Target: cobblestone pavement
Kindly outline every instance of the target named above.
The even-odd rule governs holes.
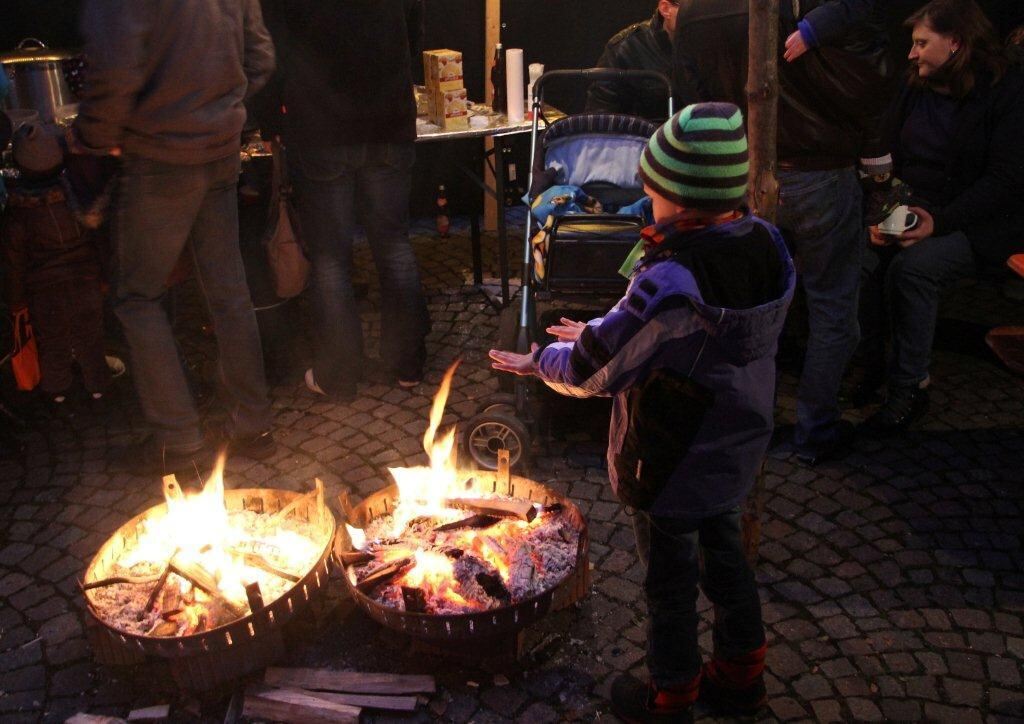
[[[904,437],[875,442],[860,440],[845,459],[809,470],[788,459],[769,459],[759,578],[770,642],[767,720],[1009,721],[1024,716],[1024,556],[1022,552],[1024,390],[1021,383],[978,349],[978,324],[1024,323],[1022,304],[1005,299],[991,282],[959,286],[944,307],[942,348],[935,354],[933,409],[925,422]],[[115,670],[94,665],[83,632],[83,601],[76,584],[99,545],[127,519],[160,501],[159,480],[113,472],[113,454],[139,431],[140,416],[125,381],[123,401],[104,413],[41,419],[20,434],[28,449],[23,461],[4,459],[0,469],[0,721],[59,721],[79,710],[123,716],[133,707],[172,702],[176,719],[223,720],[226,703],[221,695],[197,701],[174,692],[158,669]],[[292,635],[285,664],[435,673],[440,689],[411,719],[482,723],[611,719],[607,698],[611,679],[624,670],[643,675],[644,611],[631,526],[606,484],[600,416],[576,414],[536,447],[531,476],[573,499],[589,520],[594,584],[580,606],[551,615],[529,630],[520,662],[465,663],[424,650],[369,620],[332,588],[319,616]],[[388,483],[387,465],[423,463],[421,444],[428,406],[443,369],[457,356],[463,359],[448,406],[447,421],[466,420],[498,382],[486,365],[486,352],[497,335],[498,317],[469,286],[467,229],[458,226],[449,240],[438,240],[424,226],[416,237],[433,317],[428,380],[410,393],[381,381],[364,384],[351,404],[324,403],[306,393],[300,379],[308,344],[297,334],[289,374],[272,390],[280,452],[261,464],[236,457],[229,465],[227,485],[307,489],[315,475],[324,479],[332,496],[346,487],[363,496]],[[182,327],[190,358],[210,347],[199,317],[186,314]],[[794,371],[784,369],[780,384],[779,419],[792,419]],[[366,316],[371,339],[376,338],[375,291],[371,283]],[[710,605],[701,597],[703,647],[710,644]]]

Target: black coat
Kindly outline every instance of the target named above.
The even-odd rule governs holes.
[[[615,34],[607,43],[601,56],[597,63],[597,67],[618,69],[658,71],[671,78],[672,47],[670,39],[663,25],[663,19],[656,10],[654,16],[649,20],[631,25]],[[588,90],[585,110],[589,113],[620,113],[639,116],[652,120],[664,120],[667,116],[669,89],[666,84],[652,80],[644,79],[627,81],[599,81],[592,84]]]
[[[781,165],[804,170],[821,170],[854,166],[859,156],[876,156],[879,147],[878,129],[891,95],[891,64],[882,38],[866,39],[875,26],[865,22],[851,23],[844,34],[839,27],[830,27],[829,36],[840,36],[832,46],[813,49],[791,64],[781,58],[786,37],[796,30],[798,18],[793,15],[791,2],[780,2],[779,43],[779,99],[778,156]],[[701,101],[730,101],[746,111],[749,10],[749,0],[681,0],[677,17],[677,33],[674,45],[673,82],[679,106]],[[803,1],[801,10],[808,13],[820,4]]]
[[[940,194],[941,205],[928,210],[934,216],[936,237],[961,230],[967,235],[976,254],[989,263],[1003,264],[1010,255],[1024,251],[1024,134],[1024,70],[1015,66],[994,86],[989,79],[980,78],[971,93],[958,105],[948,161],[945,171],[945,187]],[[918,95],[934,91],[915,85],[905,85],[894,102],[885,122],[885,134],[893,153],[896,175],[900,174],[902,158],[899,137],[905,121]]]

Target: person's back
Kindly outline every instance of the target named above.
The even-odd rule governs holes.
[[[273,67],[273,49],[262,26],[257,0],[123,0],[85,3],[82,34],[95,39],[87,48],[90,64],[77,128],[86,145],[97,150],[120,146],[124,152],[171,163],[198,164],[219,159],[237,151],[239,137],[246,115],[243,100],[265,83]]]
[[[672,39],[675,32],[675,19],[678,6],[674,0],[661,0],[651,18],[624,28],[609,39],[596,67],[623,70],[643,70],[660,72],[671,79]],[[660,121],[666,117],[670,88],[661,81],[645,78],[626,80],[604,80],[593,83],[587,91],[585,113],[623,113]]]
[[[411,63],[419,47],[422,30],[422,3],[418,0],[302,0],[290,4],[280,19],[287,49],[283,58],[285,69],[285,104],[288,110],[287,126],[296,137],[315,137],[324,143],[346,145],[367,142],[413,141],[415,137],[415,103],[412,91]]]

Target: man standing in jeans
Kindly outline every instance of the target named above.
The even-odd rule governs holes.
[[[422,291],[417,261],[409,241],[409,200],[415,136],[415,107],[411,65],[421,43],[423,27],[423,0],[299,0],[285,5],[268,1],[284,73],[285,136],[296,189],[296,208],[313,267],[315,357],[304,381],[312,392],[341,399],[353,397],[364,370],[362,326],[353,288],[353,242],[358,221],[364,227],[380,281],[381,317],[380,360],[385,371],[402,387],[414,387],[422,378],[429,319]]]
[[[852,438],[853,425],[841,419],[838,396],[841,378],[858,342],[857,306],[861,261],[867,242],[856,167],[859,156],[862,170],[873,176],[891,172],[891,160],[877,158],[879,122],[888,101],[890,86],[885,76],[887,53],[874,22],[874,1],[804,0],[797,17],[790,2],[780,2],[778,165],[780,192],[777,221],[796,259],[800,283],[806,295],[809,335],[797,392],[796,425],[785,447],[810,466],[838,454]],[[682,104],[702,100],[730,100],[746,108],[748,0],[682,0],[678,15],[674,62],[675,94]],[[805,27],[816,42],[799,42]]]
[[[242,101],[265,83],[274,67],[274,51],[256,0],[235,0],[213,3],[206,0],[89,0],[84,6],[82,26],[90,68],[78,118],[68,140],[74,151],[121,156],[122,166],[111,224],[116,254],[115,308],[130,347],[138,396],[154,433],[125,457],[137,472],[171,471],[191,466],[207,449],[167,315],[162,307],[166,282],[184,248],[188,250],[217,335],[219,384],[226,396],[229,417],[223,440],[233,452],[256,458],[270,456],[275,448],[258,330],[239,250],[236,188],[239,171],[240,134],[246,114]]]

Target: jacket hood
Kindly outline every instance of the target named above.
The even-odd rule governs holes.
[[[740,309],[715,306],[705,302],[695,277],[689,272],[683,286],[678,292],[686,295],[708,333],[715,339],[720,353],[733,363],[744,364],[772,353],[774,349],[795,289],[796,278],[795,267],[780,232],[775,227],[749,213],[734,221],[694,232],[688,237],[694,240],[712,235],[719,236],[740,236],[750,233],[753,226],[759,225],[766,229],[782,262],[780,293],[772,299],[756,306]],[[657,267],[666,262],[659,262],[650,266],[649,271],[657,273]]]

